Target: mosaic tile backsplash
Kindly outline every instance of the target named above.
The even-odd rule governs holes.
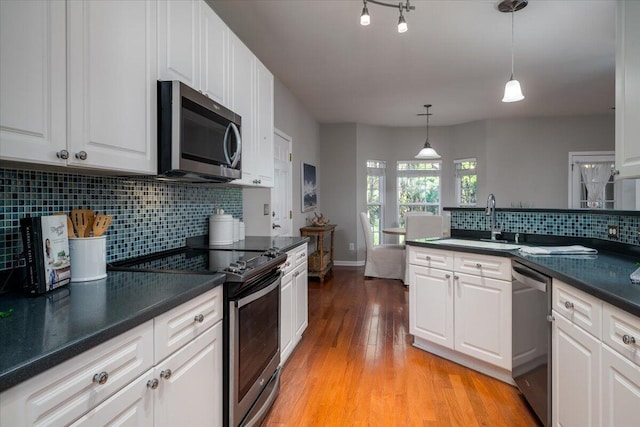
[[[2,191],[0,202],[0,270],[16,267],[19,263],[18,257],[22,250],[19,220],[24,217],[48,215],[58,212],[68,213],[71,209],[90,208],[97,212],[112,215],[113,219],[107,234],[107,263],[183,246],[186,237],[208,234],[208,217],[217,206],[237,218],[242,218],[242,189],[160,182],[149,179],[79,175],[75,174],[4,169],[0,168],[0,184]]]
[[[503,210],[496,210],[496,224],[504,232],[575,237],[594,238],[628,244],[639,245],[638,236],[638,227],[640,227],[640,215],[633,215],[617,214],[613,211],[609,213],[576,213],[575,211],[567,212],[523,212]],[[490,231],[490,220],[483,210],[452,210],[451,215],[451,229]],[[607,225],[617,225],[619,229],[619,239],[608,238]]]

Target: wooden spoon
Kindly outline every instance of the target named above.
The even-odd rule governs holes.
[[[98,237],[103,235],[107,230],[109,226],[112,219],[112,215],[97,214],[93,223],[92,229],[93,233],[93,237]]]
[[[84,237],[90,237],[90,232],[92,231],[93,225],[95,218],[95,214],[93,210],[89,209],[85,209],[84,212],[85,212],[86,220],[86,227],[83,238]]]
[[[71,211],[71,219],[73,223],[75,229],[79,237],[84,237],[87,226],[87,219],[86,210],[82,209],[76,209]]]

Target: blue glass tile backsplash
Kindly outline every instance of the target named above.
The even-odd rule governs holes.
[[[639,245],[638,234],[640,223],[640,215],[627,215],[623,213],[594,213],[587,211],[581,214],[574,211],[562,212],[537,212],[496,210],[496,224],[503,232],[593,238],[635,245]],[[482,210],[451,210],[451,229],[486,231],[490,229],[489,218]],[[607,230],[608,225],[617,225],[619,229],[619,239],[608,238]]]
[[[0,270],[18,266],[18,257],[22,250],[19,222],[22,217],[48,215],[58,212],[69,213],[70,209],[85,208],[114,216],[107,234],[107,261],[110,262],[183,246],[186,237],[208,234],[208,217],[217,206],[238,218],[242,218],[242,189],[214,187],[162,182],[149,179],[122,177],[88,176],[76,174],[5,169],[0,168],[0,185],[2,192],[0,200]]]

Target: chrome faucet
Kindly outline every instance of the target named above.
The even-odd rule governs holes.
[[[487,205],[485,213],[488,216],[490,216],[491,226],[491,240],[493,241],[497,240],[496,237],[501,234],[501,229],[497,228],[496,224],[496,220],[495,207],[496,202],[494,194],[490,193],[487,200]]]

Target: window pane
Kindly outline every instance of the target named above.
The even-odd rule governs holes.
[[[381,207],[378,205],[373,205],[368,207],[368,212],[370,225],[372,230],[374,245],[380,245],[381,227]]]
[[[400,204],[409,203],[438,203],[439,201],[440,178],[437,176],[417,176],[413,177],[398,177],[398,201]]]
[[[477,204],[477,175],[465,175],[460,178],[460,204]]]
[[[367,203],[371,204],[372,203],[381,203],[381,178],[378,176],[367,176]]]

